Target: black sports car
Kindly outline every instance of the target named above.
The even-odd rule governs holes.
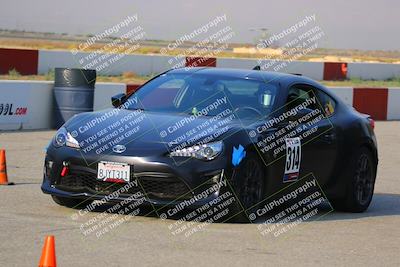
[[[111,98],[114,108],[96,112],[81,113],[72,118],[61,127],[47,148],[42,189],[44,193],[51,194],[57,204],[73,207],[96,200],[115,202],[143,199],[142,204],[157,207],[174,207],[179,210],[206,205],[229,191],[236,201],[235,206],[241,211],[256,207],[265,200],[310,174],[316,179],[318,186],[336,209],[354,212],[361,212],[367,209],[372,199],[378,161],[376,138],[374,134],[374,121],[367,115],[361,114],[346,104],[321,84],[302,76],[263,71],[213,68],[187,68],[171,70],[157,76],[146,83],[137,92],[127,95],[121,94]]]

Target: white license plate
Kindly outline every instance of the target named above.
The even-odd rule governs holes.
[[[130,181],[130,165],[125,163],[110,162],[100,161],[98,165],[97,179],[100,180],[109,182],[113,182],[126,183]]]

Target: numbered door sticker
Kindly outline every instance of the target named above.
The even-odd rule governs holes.
[[[286,145],[286,155],[285,170],[284,175],[283,182],[289,182],[298,180],[300,167],[301,159],[301,142],[299,137],[294,137],[296,138],[291,138],[285,139]]]

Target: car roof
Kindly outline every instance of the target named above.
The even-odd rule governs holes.
[[[271,83],[277,83],[279,82],[283,85],[287,85],[293,83],[307,83],[321,88],[321,85],[315,81],[307,77],[299,75],[293,74],[270,71],[240,69],[234,68],[227,68],[205,67],[187,67],[185,68],[181,68],[169,70],[167,73],[176,74],[188,74],[192,73],[210,75],[215,75],[236,78],[249,79],[261,81]]]
[[[183,73],[188,74],[192,73],[210,75],[219,75],[229,77],[258,80],[263,81],[267,81],[279,79],[288,76],[295,76],[293,75],[283,73],[266,71],[252,70],[241,69],[229,68],[202,67],[187,67],[185,68],[181,68],[168,71],[168,73],[177,74]]]

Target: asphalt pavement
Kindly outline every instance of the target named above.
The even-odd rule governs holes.
[[[398,167],[400,163],[400,122],[376,122],[376,130],[378,140],[380,160],[374,198],[370,207],[365,213],[357,214],[331,212],[316,220],[312,219],[299,224],[277,237],[263,236],[260,232],[257,224],[217,223],[206,225],[200,231],[188,236],[173,234],[170,229],[176,220],[162,220],[154,216],[106,214],[114,221],[113,227],[99,235],[82,231],[85,226],[105,215],[101,212],[90,212],[75,218],[77,210],[59,206],[52,201],[51,197],[42,193],[40,189],[43,169],[44,150],[55,131],[40,131],[6,132],[0,133],[0,148],[6,149],[8,174],[9,180],[17,184],[13,186],[0,186],[0,261],[2,266],[38,266],[45,235],[55,235],[57,262],[59,266],[216,266],[285,266],[289,265],[304,266],[324,265],[329,266],[400,266],[400,188]]]

